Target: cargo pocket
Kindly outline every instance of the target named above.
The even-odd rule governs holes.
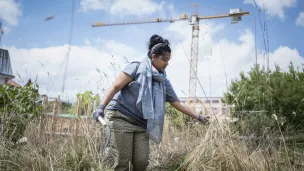
[[[110,123],[112,120],[112,118],[116,111],[114,110],[105,110],[105,115],[104,119],[106,122],[106,123],[110,124]]]

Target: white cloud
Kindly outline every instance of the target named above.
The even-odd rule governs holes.
[[[22,15],[22,11],[19,5],[15,1],[11,0],[0,0],[0,20],[1,20],[10,25],[16,25],[18,22],[18,17]]]
[[[160,12],[164,11],[163,10],[164,1],[163,1],[160,3],[156,3],[151,0],[134,0],[130,1],[124,0],[118,0],[111,6],[110,13],[113,15],[122,15],[122,16],[127,14],[132,15],[140,16],[148,14],[151,14],[157,11]]]
[[[140,16],[152,14],[157,12],[158,13],[160,17],[165,17],[167,13],[171,17],[176,15],[173,4],[172,3],[168,3],[164,1],[159,1],[161,2],[150,0],[133,0],[131,1],[125,0],[82,0],[80,2],[80,9],[85,12],[89,11],[100,10],[104,10],[110,13],[111,15],[116,16],[125,16],[127,15]],[[168,13],[164,12],[168,10]]]
[[[254,35],[251,30],[246,30],[242,32],[237,40],[231,41],[221,38],[218,43],[216,36],[217,32],[222,30],[226,27],[222,25],[216,25],[212,23],[208,23],[208,25],[203,24],[199,25],[204,32],[199,35],[204,34],[204,41],[200,35],[199,45],[198,76],[198,78],[207,96],[210,96],[210,77],[211,79],[211,96],[223,96],[223,93],[227,90],[225,73],[226,73],[228,85],[229,86],[232,79],[238,78],[241,71],[248,72],[255,63],[255,52]],[[179,96],[187,96],[182,92],[188,93],[188,85],[190,66],[182,46],[179,42],[181,40],[187,54],[190,58],[191,38],[191,29],[188,29],[186,24],[177,24],[171,25],[167,28],[168,34],[166,34],[172,42],[177,42],[172,48],[172,59],[167,69],[167,73],[170,80]],[[297,50],[287,47],[279,47],[269,54],[270,58],[270,66],[272,70],[277,63],[283,70],[287,70],[291,60],[295,66],[304,63],[304,59]],[[266,62],[260,50],[258,50],[258,64],[266,66]],[[205,96],[202,89],[197,82],[197,96]],[[175,40],[175,36],[181,39],[179,40]],[[213,28],[218,28],[216,32]],[[210,51],[212,51],[212,56],[210,52]]]
[[[270,63],[274,64],[274,63],[279,65],[282,70],[286,71],[290,68],[289,67],[290,62],[292,62],[294,66],[300,67],[304,61],[304,60],[299,53],[297,49],[292,49],[288,47],[284,46],[281,46],[274,51],[275,52],[270,53]],[[274,65],[271,65],[272,69],[274,69]]]
[[[85,37],[84,43],[89,46],[91,46],[91,41],[86,38]]]
[[[266,10],[266,13],[270,16],[278,16],[282,21],[285,17],[285,10],[288,8],[295,7],[296,5],[296,1],[298,0],[255,0],[260,9]],[[251,4],[255,6],[254,0],[244,0],[244,3],[247,4]]]
[[[6,26],[2,26],[4,27],[2,28],[4,33],[6,34],[10,32],[10,28]]]
[[[132,59],[137,59],[138,57],[140,58],[143,56],[141,55],[136,55],[138,54],[133,48],[129,47],[125,44],[124,44],[110,40],[112,41],[108,41],[105,45],[105,47],[110,53],[111,51],[111,55],[123,57],[135,57]]]
[[[71,46],[67,78],[66,80],[65,93],[69,95],[88,90],[98,93],[100,93],[110,85],[114,79],[115,71],[117,75],[121,69],[126,65],[124,57],[119,54],[121,53],[115,53],[121,51],[132,61],[136,57],[141,55],[133,51],[127,46],[120,43],[115,43],[114,41],[110,41],[110,43],[104,46],[108,47],[104,49],[91,46]],[[68,45],[62,45],[64,46],[59,46],[44,48],[20,49],[13,46],[9,47],[2,47],[5,49],[9,50],[13,71],[16,77],[15,80],[23,86],[30,77],[34,82],[36,74],[38,77],[38,83],[43,91],[48,93],[48,95],[53,96],[60,94],[62,86],[62,82],[64,67],[62,64],[67,53]],[[114,48],[115,52],[112,51],[113,47],[119,47],[119,50]],[[17,75],[18,72],[21,76],[21,80]],[[114,68],[113,61],[116,63]]]
[[[303,26],[304,28],[304,12],[300,12],[299,15],[296,20],[296,25],[299,26]]]
[[[109,4],[110,4],[110,0],[81,0],[80,3],[80,9],[85,12],[89,11],[100,10],[102,9],[105,10],[107,9]]]
[[[225,25],[217,25],[213,23],[200,24],[201,30],[205,30],[199,34],[204,36],[204,40],[200,35],[199,46],[198,77],[207,95],[218,96],[222,96],[227,89],[225,71],[227,76],[228,86],[231,80],[237,78],[241,71],[248,72],[255,63],[255,52],[254,35],[251,30],[245,30],[240,34],[238,39],[233,41],[220,38],[219,43],[217,40],[217,33],[225,29]],[[102,90],[107,88],[125,65],[125,56],[130,61],[141,60],[146,51],[139,51],[134,48],[122,43],[115,41],[109,41],[98,38],[92,40],[86,39],[87,44],[83,46],[72,46],[66,83],[66,92],[70,95],[88,90],[100,93]],[[18,72],[25,81],[28,77],[34,79],[35,75],[38,74],[38,83],[51,95],[59,92],[62,85],[63,67],[60,67],[66,54],[68,45],[44,48],[20,49],[13,47],[3,47],[9,50],[12,62],[14,73]],[[190,58],[191,36],[191,27],[186,23],[181,22],[173,25],[169,25],[166,30],[162,35],[171,41],[172,55],[167,71],[168,76],[176,92],[180,96],[187,96],[183,92],[188,93],[188,85],[190,66],[182,46],[183,45],[188,56]],[[300,65],[304,62],[303,58],[296,49],[284,46],[281,46],[270,53],[270,67],[274,69],[274,64],[278,64],[282,69],[287,70],[291,60],[295,65]],[[258,49],[258,63],[265,66],[266,62]],[[197,85],[197,96],[204,96],[201,86]],[[210,90],[210,77],[211,79],[211,93]],[[114,61],[116,67],[112,66]],[[97,69],[101,71],[97,73]],[[16,78],[17,82],[20,79]],[[103,74],[107,74],[107,77]]]

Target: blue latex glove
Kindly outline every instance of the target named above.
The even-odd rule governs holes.
[[[101,116],[103,118],[104,117],[104,113],[105,105],[102,104],[101,103],[97,109],[93,111],[93,118],[97,121],[98,121],[98,117]]]

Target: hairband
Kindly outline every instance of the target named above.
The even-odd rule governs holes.
[[[151,52],[153,52],[154,49],[164,43],[159,43],[155,45],[151,48]]]

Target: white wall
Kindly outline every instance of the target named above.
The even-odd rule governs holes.
[[[7,83],[5,82],[5,78],[1,78],[0,76],[0,85],[3,84]]]

